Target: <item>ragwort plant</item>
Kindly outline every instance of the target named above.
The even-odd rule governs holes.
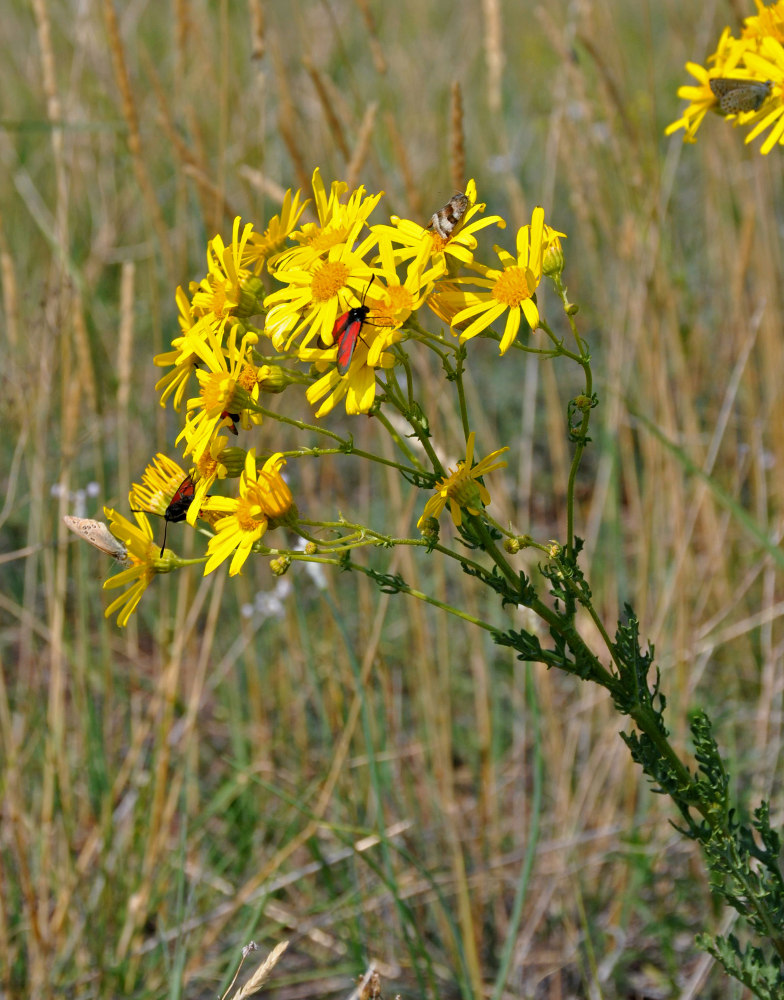
[[[327,191],[317,169],[312,176],[315,222],[301,223],[307,202],[290,191],[262,234],[237,219],[229,243],[216,235],[207,246],[207,275],[176,294],[180,331],[154,363],[166,371],[157,383],[162,402],[184,416],[177,439],[185,464],[158,453],[129,493],[135,524],[118,510],[104,508],[110,524],[69,518],[69,527],[114,558],[120,568],[103,586],[120,592],[105,610],[124,627],[156,576],[201,564],[206,575],[228,560],[230,576],[238,574],[250,556],[266,558],[274,574],[283,576],[295,562],[310,562],[367,575],[385,593],[408,595],[480,627],[524,661],[544,663],[607,690],[617,711],[633,724],[621,737],[656,790],[669,796],[681,817],[677,829],[701,846],[712,888],[741,917],[742,937],[702,935],[698,942],[757,997],[779,998],[784,990],[784,885],[779,864],[781,843],[766,801],[744,819],[730,801],[729,779],[706,713],[697,710],[690,720],[695,762],[686,764],[670,743],[660,676],[631,606],[614,630],[601,621],[580,563],[581,542],[574,523],[575,485],[597,401],[588,345],[580,334],[564,282],[563,235],[547,223],[540,207],[516,234],[513,252],[495,245],[495,260],[480,259],[476,232],[507,225],[499,215],[487,215],[473,180],[425,225],[393,216],[383,223],[369,221],[382,197],[335,181]],[[503,354],[516,351],[579,368],[583,388],[566,405],[565,430],[573,446],[562,540],[538,539],[500,524],[490,514],[492,473],[505,465],[503,445],[479,456],[463,383],[474,337],[494,340]],[[710,71],[688,65],[700,83],[685,114],[670,130],[683,127],[690,141],[709,106],[738,123],[756,122],[750,137],[771,126],[764,153],[784,134],[784,47],[765,27],[784,25],[780,2],[736,49],[725,32]],[[421,495],[416,535],[397,537],[342,516],[329,520],[306,517],[282,473],[287,463],[327,460],[339,454],[394,469]],[[503,607],[527,608],[541,621],[547,642],[527,628],[504,630],[363,563],[361,549],[404,545],[420,549],[423,558],[446,560],[493,592]],[[418,394],[413,355],[432,351],[460,414],[466,457],[447,469],[432,442],[428,402]],[[340,405],[348,415],[372,415],[379,431],[389,434],[397,458],[362,449],[319,421]],[[208,538],[204,555],[186,560],[156,540],[148,514],[185,523]],[[567,320],[569,337],[558,336],[540,310],[536,290],[545,279],[552,284]],[[270,407],[270,395],[302,396],[316,411],[311,423]],[[296,430],[303,443],[296,449],[271,451],[276,421]],[[535,584],[514,562],[523,549],[535,551],[544,583]],[[578,613],[590,616],[602,644],[593,649],[577,626]],[[438,529],[447,508],[461,546],[443,543]],[[510,937],[521,919],[516,909]]]

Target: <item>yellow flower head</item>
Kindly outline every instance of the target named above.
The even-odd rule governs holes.
[[[133,484],[130,495],[130,504],[131,508],[165,517],[169,504],[186,477],[186,472],[175,462],[163,453],[157,453],[142,475],[142,484]]]
[[[784,0],[781,0],[767,7],[761,0],[754,0],[759,14],[745,18],[742,33],[744,39],[750,39],[770,37],[784,44]]]
[[[201,507],[215,481],[227,478],[228,470],[224,454],[229,439],[223,435],[212,439],[208,447],[201,455],[196,464],[193,477],[196,482],[196,489],[186,517],[188,523],[193,526],[200,515]]]
[[[394,250],[390,238],[381,232],[378,242],[378,255],[377,262],[380,266],[383,283],[372,289],[375,298],[372,304],[372,317],[374,322],[383,327],[401,327],[412,313],[418,310],[431,293],[434,284],[440,272],[440,268],[431,268],[423,272],[410,267],[402,284],[399,279],[396,271]]]
[[[279,269],[274,276],[287,286],[268,295],[264,303],[269,309],[266,319],[265,333],[270,336],[276,349],[290,349],[292,343],[299,334],[303,334],[301,343],[304,348],[316,337],[326,344],[331,344],[336,320],[347,308],[345,304],[348,300],[359,300],[371,274],[368,266],[362,258],[374,241],[372,237],[354,249],[353,243],[342,243],[331,248],[326,258],[314,260],[310,269]]]
[[[129,585],[128,589],[113,601],[105,610],[105,618],[117,611],[117,624],[124,627],[137,607],[143,593],[157,573],[170,572],[173,566],[169,558],[161,557],[148,519],[144,513],[135,513],[136,526],[108,506],[103,512],[109,520],[111,533],[125,544],[127,552],[127,560],[131,565],[106,580],[102,587],[107,590]],[[134,493],[128,498],[133,503]]]
[[[461,343],[480,333],[506,313],[505,328],[500,341],[501,355],[507,351],[517,335],[523,315],[533,330],[539,325],[539,315],[534,296],[542,276],[545,245],[563,235],[544,225],[544,211],[540,206],[533,210],[531,225],[520,228],[517,235],[517,256],[513,257],[504,249],[494,248],[502,264],[502,269],[491,269],[481,265],[473,265],[482,277],[457,278],[457,283],[469,282],[484,290],[465,292],[466,305],[454,314],[452,321],[453,327],[470,321],[460,334]]]
[[[178,336],[171,341],[172,350],[156,355],[153,360],[155,366],[163,368],[173,366],[172,370],[162,377],[155,385],[155,390],[161,392],[161,406],[165,406],[167,400],[174,393],[174,410],[179,410],[191,375],[195,370],[199,360],[197,355],[181,349],[185,336]],[[190,300],[182,288],[178,286],[175,297],[178,309],[178,321],[183,335],[191,330],[200,323],[209,323],[212,318],[197,317],[193,311]]]
[[[300,349],[299,356],[304,361],[316,362],[317,368],[326,361],[330,362],[327,372],[307,389],[307,400],[312,404],[324,400],[316,413],[316,417],[326,416],[344,397],[346,401],[346,411],[350,416],[368,412],[374,402],[376,393],[376,368],[388,369],[394,367],[395,357],[384,349],[402,337],[399,330],[378,328],[366,324],[357,340],[348,371],[342,376],[334,364],[334,349]]]
[[[449,268],[449,257],[456,264],[471,264],[477,244],[475,233],[494,223],[504,229],[507,223],[499,216],[495,215],[478,218],[487,205],[478,202],[475,180],[468,181],[465,193],[469,206],[459,222],[445,237],[430,223],[424,227],[411,220],[392,217],[393,226],[374,226],[373,230],[379,239],[386,237],[396,244],[395,257],[396,262],[411,261],[410,268],[417,273],[423,273],[429,265],[435,275],[445,274]]]
[[[292,496],[279,471],[286,462],[280,454],[271,455],[259,472],[256,467],[255,448],[247,452],[245,468],[240,479],[240,494],[238,498],[211,497],[206,499],[203,508],[208,515],[214,512],[222,515],[215,522],[216,533],[208,544],[208,560],[204,571],[206,576],[231,555],[230,575],[239,574],[253,546],[264,534],[273,519],[280,521],[288,513],[295,510]]]
[[[291,189],[288,189],[284,196],[280,214],[273,217],[264,233],[251,233],[246,246],[245,259],[248,265],[253,267],[254,273],[260,275],[266,260],[271,266],[275,259],[285,248],[286,241],[310,200],[308,199],[300,203],[301,192],[298,190],[292,199]]]
[[[507,451],[507,447],[494,451],[473,466],[473,456],[475,432],[470,432],[467,442],[465,461],[460,461],[456,470],[437,483],[435,495],[428,500],[418,523],[420,530],[426,527],[429,518],[438,518],[448,502],[453,522],[458,527],[462,524],[462,509],[474,515],[481,513],[482,508],[488,506],[491,501],[490,493],[478,479],[489,472],[507,466],[506,461],[496,461],[497,457]]]
[[[279,277],[277,270],[282,267],[288,270],[311,269],[319,259],[323,259],[336,247],[343,245],[353,246],[358,234],[377,205],[383,192],[367,196],[363,185],[353,192],[345,204],[342,199],[349,188],[345,181],[333,181],[328,196],[317,167],[312,180],[315,207],[318,219],[318,223],[306,223],[299,231],[291,233],[291,239],[299,245],[284,251],[270,262],[270,269]]]
[[[252,223],[245,224],[241,235],[239,229],[241,218],[236,216],[233,226],[232,240],[228,247],[224,245],[222,238],[219,234],[209,241],[207,251],[208,273],[199,285],[192,298],[193,310],[199,315],[209,314],[222,321],[233,315],[249,315],[259,311],[257,295],[260,288],[259,279],[255,277],[246,265],[246,246],[253,230]]]
[[[187,404],[188,418],[176,441],[186,440],[185,455],[192,454],[197,463],[209,448],[211,442],[221,429],[232,428],[242,416],[244,426],[260,422],[260,414],[252,413],[246,420],[245,411],[258,397],[258,369],[250,361],[251,349],[258,339],[255,333],[247,332],[237,344],[238,326],[233,326],[225,347],[221,347],[218,336],[209,328],[203,330],[201,336],[196,336],[193,331],[186,335],[187,345],[205,367],[196,372],[200,387],[199,396],[191,398]]]
[[[690,61],[686,67],[698,83],[679,88],[678,96],[690,101],[681,118],[670,124],[664,132],[668,135],[684,128],[684,142],[695,142],[697,131],[708,111],[714,111],[730,120],[733,125],[753,125],[744,142],[749,142],[770,128],[770,132],[760,148],[765,155],[784,140],[784,51],[781,36],[781,25],[784,12],[780,3],[754,18],[747,18],[742,39],[733,39],[728,28],[724,30],[716,52],[707,61],[714,64],[710,70]]]

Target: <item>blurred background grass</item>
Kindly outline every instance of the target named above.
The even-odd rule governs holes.
[[[742,804],[770,793],[780,823],[782,639],[779,574],[713,487],[737,499],[775,542],[782,533],[781,169],[776,151],[764,160],[720,119],[707,120],[694,147],[663,139],[663,127],[680,114],[684,61],[708,56],[723,26],[755,12],[752,3],[603,2],[361,2],[71,3],[13,0],[5,6],[0,74],[0,275],[2,282],[2,589],[0,593],[0,991],[11,997],[217,997],[227,985],[243,943],[292,941],[270,986],[280,998],[344,994],[372,959],[388,996],[630,997],[740,996],[693,946],[694,931],[729,923],[712,905],[695,851],[667,824],[673,814],[632,768],[605,695],[518,662],[469,627],[346,575],[327,575],[325,589],[296,567],[281,591],[261,559],[227,585],[224,573],[158,578],[126,632],[103,620],[105,557],[68,539],[60,517],[120,505],[156,449],[174,456],[175,417],[158,406],[152,357],[176,332],[175,287],[203,274],[206,238],[229,233],[235,213],[263,228],[286,187],[307,186],[313,169],[386,193],[388,210],[424,220],[451,196],[450,93],[462,87],[467,175],[477,178],[481,198],[508,220],[507,246],[536,203],[568,238],[566,280],[592,351],[600,403],[580,485],[577,526],[597,604],[610,625],[630,600],[657,650],[674,733],[684,746],[686,712],[701,703],[712,713]],[[509,469],[493,475],[494,515],[542,538],[563,536],[568,454],[564,412],[576,374],[472,341],[469,358],[478,453],[510,444]],[[389,531],[408,532],[418,513],[401,484],[349,460],[296,465],[292,487],[304,516],[345,514]],[[438,563],[399,551],[378,564],[508,628],[519,617],[487,605],[470,579],[445,578]],[[437,444],[459,458],[461,434],[434,372],[420,370]],[[376,445],[374,424],[334,413],[328,423]],[[174,526],[168,544],[189,551],[192,537]],[[509,941],[515,897],[523,902],[520,926]],[[547,318],[561,322],[545,291]]]

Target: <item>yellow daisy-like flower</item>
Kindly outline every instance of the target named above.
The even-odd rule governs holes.
[[[372,321],[383,327],[401,327],[412,313],[419,309],[430,294],[441,268],[431,268],[424,273],[409,267],[405,281],[401,284],[397,275],[392,244],[387,236],[382,235],[379,239],[379,250],[377,262],[380,266],[385,285],[372,289],[375,297],[371,305],[371,313]],[[374,363],[373,354],[371,350],[370,363]]]
[[[195,370],[199,358],[192,353],[183,353],[181,349],[183,336],[172,339],[172,350],[154,356],[153,363],[158,367],[168,367],[173,366],[171,371],[162,377],[155,385],[156,391],[161,391],[161,406],[165,406],[169,397],[174,393],[174,409],[179,411],[190,377]],[[190,300],[182,288],[178,286],[175,297],[178,309],[178,321],[183,334],[192,329],[200,323],[209,323],[207,319],[195,316]]]
[[[769,96],[765,98],[758,110],[739,114],[736,119],[738,124],[753,126],[746,137],[744,142],[749,143],[770,128],[769,133],[760,147],[760,153],[766,155],[778,144],[784,144],[784,47],[781,41],[773,37],[761,38],[757,51],[746,51],[744,62],[759,83],[763,84],[767,87]]]
[[[742,38],[758,38],[771,37],[784,44],[784,0],[780,0],[767,8],[761,0],[754,0],[759,14],[745,18],[742,33]]]
[[[270,336],[277,350],[288,350],[296,337],[302,333],[302,346],[306,347],[311,340],[318,337],[327,345],[332,345],[334,324],[345,309],[347,298],[359,300],[371,276],[370,270],[362,257],[375,241],[372,237],[354,250],[353,244],[362,223],[358,223],[349,240],[331,248],[326,259],[316,261],[312,270],[297,269],[276,271],[275,277],[287,285],[266,297],[265,304],[269,309],[266,319],[265,334]]]
[[[142,475],[142,484],[133,484],[130,494],[130,502],[131,508],[165,517],[168,507],[187,475],[185,471],[175,462],[163,453],[157,453]]]
[[[210,315],[219,320],[224,320],[231,316],[248,316],[260,311],[258,296],[262,288],[260,281],[248,268],[246,246],[254,229],[252,223],[247,223],[240,234],[239,230],[241,218],[236,216],[233,226],[231,243],[225,247],[222,237],[218,235],[208,242],[207,254],[208,274],[199,284],[192,297],[193,310],[198,315]]]
[[[739,40],[731,36],[730,28],[724,28],[716,51],[707,61],[713,65],[710,70],[696,63],[688,62],[686,67],[698,84],[679,87],[678,96],[690,102],[681,118],[671,123],[665,130],[666,136],[684,128],[684,142],[696,142],[696,133],[708,111],[714,111],[729,118],[737,125],[765,119],[765,124],[755,131],[755,135],[770,124],[768,112],[769,105],[766,99],[770,92],[772,84],[779,83],[779,105],[783,67],[780,63],[774,49],[766,60],[754,51],[765,47],[765,41],[774,42],[780,50],[781,46],[772,39],[755,39],[751,36]],[[751,96],[765,105],[762,109],[738,111],[728,109],[716,89],[726,85],[726,81],[741,85],[746,82],[757,91]],[[747,142],[754,136],[748,136]]]
[[[286,460],[279,454],[272,455],[258,472],[256,467],[255,448],[247,452],[245,468],[240,479],[240,496],[236,498],[210,497],[204,502],[205,513],[217,512],[222,515],[215,523],[216,532],[208,546],[208,560],[204,571],[206,576],[231,555],[230,575],[238,574],[248,557],[253,546],[265,533],[272,520],[280,520],[292,512],[296,513],[291,492],[279,472]]]
[[[160,557],[159,548],[153,537],[153,533],[148,519],[144,513],[136,513],[136,526],[109,507],[104,507],[104,514],[109,519],[111,533],[125,544],[127,551],[127,560],[132,564],[117,574],[108,578],[102,586],[107,590],[130,585],[127,590],[115,599],[105,610],[105,618],[117,612],[117,624],[124,627],[137,607],[143,593],[158,573],[170,572],[173,566],[169,559]],[[131,493],[129,500],[134,499]]]
[[[364,185],[353,191],[345,205],[341,199],[348,189],[346,182],[333,181],[328,196],[319,172],[317,167],[312,177],[313,199],[318,219],[318,223],[307,223],[297,232],[291,233],[291,239],[300,245],[283,252],[269,265],[277,276],[277,269],[282,266],[287,270],[311,270],[318,260],[328,255],[332,249],[343,244],[352,245],[383,194],[366,195]]]
[[[442,279],[436,283],[432,293],[427,300],[427,306],[440,320],[454,330],[460,327],[455,322],[455,316],[470,305],[478,303],[479,298],[460,286],[454,280]]]
[[[301,193],[298,189],[293,197],[289,188],[284,197],[280,214],[270,219],[268,226],[263,234],[254,232],[250,236],[246,245],[245,260],[249,266],[252,266],[255,274],[259,276],[267,260],[271,266],[275,259],[285,248],[287,239],[299,220],[310,199],[300,202]]]
[[[544,224],[544,209],[538,207],[533,210],[531,225],[520,228],[517,237],[517,258],[513,257],[506,251],[495,247],[503,269],[491,269],[481,265],[473,265],[483,277],[470,277],[457,279],[458,283],[469,282],[487,290],[466,293],[468,304],[453,316],[453,326],[472,320],[461,332],[460,339],[462,343],[480,333],[507,312],[507,317],[500,345],[501,354],[505,353],[516,338],[523,314],[533,330],[539,325],[539,313],[533,297],[542,277],[544,247],[562,235]]]
[[[392,226],[379,225],[371,227],[379,240],[385,237],[397,245],[394,252],[396,263],[410,261],[410,267],[416,273],[423,274],[429,265],[436,275],[447,273],[449,266],[448,256],[458,264],[471,264],[477,243],[474,233],[494,223],[504,229],[507,223],[500,216],[494,215],[477,218],[487,205],[477,202],[476,182],[472,179],[468,182],[465,193],[470,205],[462,219],[446,239],[429,226],[422,226],[411,220],[392,217]]]
[[[474,515],[480,514],[483,508],[488,506],[491,502],[490,494],[479,478],[489,472],[507,466],[506,461],[496,461],[497,457],[507,451],[507,447],[495,450],[473,466],[473,458],[475,433],[471,432],[467,440],[465,461],[460,461],[456,470],[439,482],[436,487],[436,494],[426,502],[423,513],[418,522],[418,528],[422,528],[428,518],[438,518],[448,502],[453,522],[457,528],[462,524],[462,511],[465,510]]]
[[[234,425],[234,418],[258,398],[258,370],[249,360],[251,346],[259,340],[253,332],[245,333],[240,344],[236,344],[237,326],[231,332],[225,348],[221,347],[217,336],[209,327],[202,338],[186,334],[184,348],[196,354],[207,370],[198,369],[196,373],[200,386],[199,396],[190,399],[187,404],[188,415],[185,426],[177,438],[177,443],[184,439],[187,443],[185,455],[193,454],[195,462],[199,461],[220,429]],[[257,421],[261,415],[254,414]]]
[[[196,489],[186,517],[187,522],[193,527],[200,514],[201,508],[211,487],[217,479],[224,479],[228,474],[228,469],[222,458],[228,442],[228,437],[219,436],[210,441],[208,448],[202,453],[196,464],[194,476],[196,483]]]

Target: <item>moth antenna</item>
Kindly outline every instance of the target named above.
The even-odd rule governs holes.
[[[168,519],[165,519],[164,534],[163,542],[161,547],[160,554],[161,559],[164,553],[168,526]]]
[[[369,289],[376,277],[376,273],[373,273],[363,294],[362,303],[364,307],[365,300]]]

